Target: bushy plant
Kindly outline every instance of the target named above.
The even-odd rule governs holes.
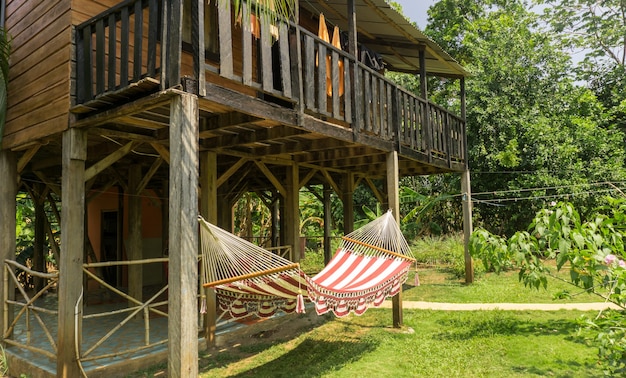
[[[471,238],[470,251],[473,256],[482,260],[486,266],[495,267],[511,266],[519,269],[519,278],[525,286],[534,288],[547,287],[548,277],[552,276],[550,270],[544,263],[544,258],[555,259],[557,271],[566,266],[571,270],[568,283],[600,297],[626,310],[626,253],[624,249],[624,240],[626,228],[626,199],[606,198],[606,205],[602,206],[585,221],[570,203],[553,203],[550,208],[540,210],[526,231],[519,231],[507,240],[494,235],[482,229],[474,232]],[[585,319],[585,332],[593,343],[598,344],[600,361],[606,365],[606,374],[623,376],[626,372],[626,319],[622,312],[602,312],[597,317]],[[563,291],[556,297],[570,297],[569,292]],[[493,269],[498,272],[502,269]]]

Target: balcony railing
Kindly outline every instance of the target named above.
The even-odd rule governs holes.
[[[162,15],[167,14],[168,23],[182,10],[175,7],[162,8],[162,0],[128,0],[76,27],[77,59],[77,104],[88,102],[104,94],[121,89],[148,76],[160,80],[162,88],[179,83],[184,67],[193,66],[192,75],[200,84],[217,76],[262,95],[280,99],[297,110],[351,129],[357,137],[367,138],[411,153],[430,163],[444,164],[450,168],[464,165],[466,160],[465,123],[462,118],[401,88],[380,74],[356,60],[354,56],[331,45],[309,31],[292,23],[280,22],[274,24],[254,19],[244,1],[240,23],[235,26],[231,5],[220,5],[215,9],[218,35],[219,56],[211,60],[204,48],[204,11],[203,2],[192,1],[191,20],[191,53],[181,53],[182,35],[175,31],[179,28],[170,26],[167,33],[163,33]],[[204,95],[204,86],[199,84],[198,95]],[[161,69],[160,61],[168,66]]]

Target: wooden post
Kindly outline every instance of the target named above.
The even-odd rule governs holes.
[[[16,248],[16,207],[17,183],[17,163],[15,155],[11,150],[0,150],[0,175],[3,181],[0,187],[0,236],[0,272],[0,282],[4,288],[0,294],[3,306],[3,314],[0,320],[0,342],[4,341],[5,330],[13,320],[13,308],[7,305],[5,301],[8,299],[13,300],[15,295],[14,285],[9,281],[4,280],[9,277],[6,276],[4,261],[8,259],[14,260]]]
[[[425,53],[425,48],[421,47],[419,52],[420,72],[420,84],[421,96],[425,101],[425,109],[423,109],[423,123],[424,137],[426,144],[426,151],[429,163],[432,162],[432,155],[431,151],[433,143],[432,138],[432,126],[430,120],[430,105],[428,101],[427,80],[426,62]]]
[[[357,26],[355,0],[348,0],[347,4],[348,24],[348,34],[349,36],[348,47],[349,45],[348,52],[356,57],[357,57],[357,61],[360,61],[358,54]]]
[[[331,244],[331,226],[332,220],[331,197],[331,190],[329,184],[324,184],[323,195],[324,217],[324,261],[325,265],[328,264],[332,257]]]
[[[161,88],[164,89],[180,84],[182,46],[183,4],[183,0],[171,0],[163,3],[163,31],[161,51],[162,58],[161,61]]]
[[[202,152],[200,165],[201,169],[200,177],[201,181],[201,205],[200,214],[209,222],[213,224],[217,224],[218,218],[217,205],[218,201],[217,194],[217,154],[214,152]],[[206,346],[210,347],[215,345],[215,334],[217,318],[217,308],[215,290],[211,288],[201,288],[201,295],[206,302],[206,312],[203,317],[203,329],[205,337]],[[204,264],[200,265],[204,270]],[[203,269],[202,275],[205,274]]]
[[[197,259],[198,251],[198,147],[199,115],[197,97],[190,94],[182,94],[172,99],[170,114],[170,193],[169,207],[170,211],[169,224],[169,278],[168,373],[169,377],[198,377],[198,313],[196,296],[198,281]]]
[[[33,268],[35,271],[44,272],[45,262],[44,247],[46,235],[45,232],[45,219],[46,215],[44,207],[45,195],[42,195],[42,191],[43,185],[35,185],[32,192],[33,198],[32,198],[35,210],[35,236],[33,250]],[[33,277],[35,291],[38,292],[44,287],[44,280],[40,277]]]
[[[399,212],[400,208],[399,193],[399,174],[398,155],[397,151],[392,151],[387,154],[386,167],[387,165],[387,195],[389,206],[397,222],[400,222]],[[403,325],[402,302],[402,288],[392,299],[393,327],[399,328]]]
[[[353,201],[354,185],[354,173],[345,173],[343,177],[343,191],[342,196],[344,212],[344,234],[348,234],[354,230],[354,205]]]
[[[80,344],[81,329],[80,320],[76,330],[75,323],[75,315],[80,318],[81,314],[75,314],[75,308],[80,311],[83,306],[79,303],[83,287],[82,282],[83,274],[82,270],[84,242],[85,188],[85,163],[87,152],[87,145],[86,130],[72,128],[63,133],[62,170],[62,205],[61,232],[61,248],[59,266],[58,297],[58,306],[57,377],[78,377],[82,375],[76,359],[76,343]]]
[[[285,217],[284,215],[285,245],[292,245],[292,254],[291,259],[295,262],[299,262],[301,253],[300,248],[300,227],[299,204],[299,169],[297,164],[292,165],[287,167],[285,188],[286,192],[284,196],[285,200]]]
[[[473,232],[472,215],[471,187],[470,180],[470,170],[465,170],[462,174],[461,184],[463,215],[464,244],[465,262],[465,283],[473,283],[474,279],[474,274],[473,261],[469,251],[469,242],[470,236]]]
[[[127,252],[129,260],[141,260],[143,255],[142,226],[142,202],[138,188],[142,178],[141,165],[135,164],[129,168],[128,189],[129,194],[128,199],[128,239]],[[130,296],[142,302],[143,280],[143,265],[128,265],[128,292]],[[129,301],[128,306],[133,308],[136,304]],[[137,318],[141,318],[141,313],[137,313]]]

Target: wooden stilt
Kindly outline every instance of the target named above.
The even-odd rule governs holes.
[[[13,312],[6,303],[6,300],[14,300],[14,295],[13,284],[9,282],[4,263],[5,259],[14,259],[16,246],[16,205],[17,183],[17,161],[14,153],[9,150],[0,150],[0,175],[3,179],[2,185],[0,185],[0,236],[0,272],[0,282],[2,282],[3,290],[0,294],[3,305],[3,315],[0,319],[0,341],[4,341],[5,330],[13,322]]]
[[[201,181],[201,205],[200,214],[209,222],[213,224],[217,224],[218,218],[217,205],[218,201],[217,196],[217,154],[213,152],[202,152],[200,165],[201,169],[200,177]],[[215,345],[215,334],[217,318],[217,308],[215,292],[214,288],[201,288],[201,296],[206,304],[206,312],[203,317],[203,331],[205,336],[206,346],[210,347]],[[204,268],[204,264],[201,264],[202,268]],[[202,275],[205,275],[203,270]]]
[[[387,194],[389,206],[397,222],[400,223],[399,212],[400,208],[399,193],[399,173],[398,156],[397,151],[392,151],[387,154]],[[402,288],[392,299],[393,327],[398,328],[403,325],[402,306]]]
[[[285,197],[285,221],[284,225],[285,235],[285,245],[292,245],[292,251],[291,260],[295,262],[299,262],[301,257],[300,244],[300,227],[299,204],[299,169],[296,163],[287,168],[286,182],[285,187],[286,192]]]
[[[471,187],[470,180],[470,170],[463,171],[461,183],[463,219],[464,241],[465,267],[465,283],[473,283],[474,279],[474,274],[473,261],[469,251],[469,239],[473,231],[472,216]]]
[[[348,234],[354,231],[354,205],[353,201],[354,185],[354,173],[346,173],[343,178],[342,187],[343,192],[342,197],[344,209],[344,234]]]
[[[197,304],[198,266],[197,260],[198,250],[198,224],[197,220],[198,210],[198,119],[199,115],[197,97],[189,94],[182,94],[172,99],[170,114],[170,164],[169,237],[169,280],[168,371],[169,377],[198,377],[198,308]]]
[[[324,220],[324,261],[325,265],[328,264],[331,259],[332,255],[331,246],[331,222],[332,224],[331,215],[331,190],[329,185],[325,183],[323,191]]]
[[[142,224],[142,201],[140,195],[140,191],[139,184],[142,178],[142,171],[140,165],[132,165],[129,170],[128,187],[128,239],[127,252],[129,260],[140,260],[143,258]],[[130,296],[141,302],[143,295],[143,267],[140,265],[130,265],[128,268],[128,291]],[[127,306],[134,307],[135,303],[129,302]],[[141,313],[138,313],[137,318],[141,318]]]
[[[75,313],[75,309],[81,310],[80,299],[83,287],[82,282],[83,274],[82,270],[84,242],[85,186],[85,165],[87,146],[86,130],[73,128],[63,132],[62,173],[62,188],[61,249],[59,265],[58,300],[58,333],[57,376],[64,377],[77,377],[81,376],[80,368],[76,359],[77,341],[80,346],[81,326],[80,322],[75,322],[75,316],[81,316]]]

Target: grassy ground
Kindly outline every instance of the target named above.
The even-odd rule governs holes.
[[[574,311],[541,312],[537,311],[497,311],[451,312],[423,310],[404,310],[404,328],[392,329],[391,310],[370,309],[362,317],[330,318],[321,326],[294,328],[285,334],[286,326],[265,332],[263,337],[247,338],[236,344],[206,351],[199,358],[201,377],[479,377],[603,377],[602,367],[597,363],[597,350],[576,334],[581,316],[593,317],[597,314]],[[533,290],[524,288],[513,271],[499,275],[481,273],[474,284],[466,285],[458,277],[462,248],[456,240],[429,240],[419,246],[418,267],[421,286],[414,288],[412,272],[403,292],[403,300],[468,303],[477,302],[489,303],[506,302],[531,303],[550,303],[554,292],[571,288],[557,280],[550,280],[548,289]],[[312,274],[320,263],[320,256],[307,256],[305,271]],[[164,376],[163,368],[158,367],[134,376]],[[574,302],[599,301],[597,297],[584,294],[573,297]],[[565,278],[569,273],[565,271],[558,274]]]
[[[261,343],[254,345],[210,351],[201,357],[202,377],[510,377],[586,377],[603,376],[596,362],[595,350],[574,336],[577,328],[576,320],[582,313],[565,311],[547,313],[490,311],[474,312],[404,311],[405,328],[399,330],[390,328],[392,314],[387,310],[371,309],[360,317],[353,316],[341,319],[334,319],[314,329],[302,332],[289,341]]]

